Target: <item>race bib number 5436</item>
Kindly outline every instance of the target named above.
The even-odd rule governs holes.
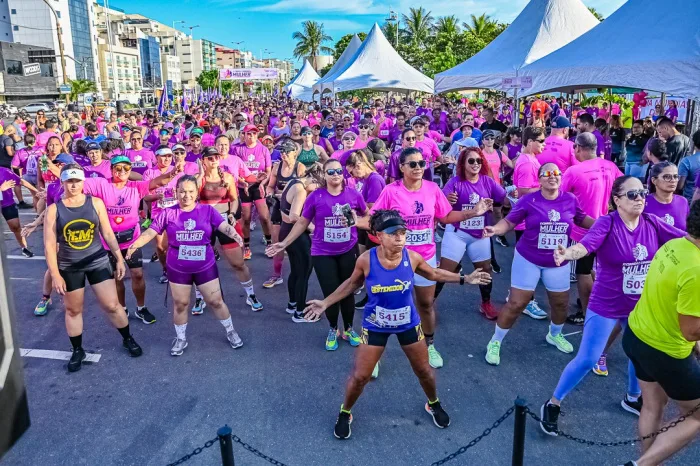
[[[193,246],[185,245],[180,245],[178,249],[178,259],[188,261],[204,261],[206,256],[206,245]]]

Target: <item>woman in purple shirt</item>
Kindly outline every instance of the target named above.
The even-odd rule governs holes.
[[[169,248],[166,257],[167,274],[174,303],[173,315],[176,334],[176,338],[171,349],[171,356],[181,356],[188,345],[186,334],[188,311],[192,285],[197,286],[205,302],[226,330],[228,342],[235,349],[241,347],[243,343],[233,326],[229,310],[223,299],[217,266],[211,242],[212,235],[217,231],[237,241],[242,248],[243,242],[241,237],[213,206],[197,203],[199,190],[197,180],[194,176],[184,175],[178,181],[176,187],[177,206],[164,209],[156,218],[151,225],[127,250],[126,259],[129,260],[136,251],[167,230]]]
[[[637,178],[623,175],[614,181],[611,193],[611,203],[615,211],[598,219],[579,243],[566,249],[560,245],[553,255],[558,266],[565,261],[577,260],[592,252],[596,253],[597,273],[586,314],[581,346],[576,356],[564,369],[552,397],[541,408],[541,428],[547,435],[558,436],[558,419],[561,401],[577,386],[594,366],[604,349],[610,333],[618,322],[626,327],[628,317],[641,295],[648,270],[655,252],[668,240],[685,236],[685,232],[667,224],[655,216],[643,212],[648,192]],[[633,365],[628,363],[628,391],[621,403],[624,410],[639,415],[642,403],[641,392]]]
[[[357,236],[357,228],[353,225],[349,225],[345,213],[348,209],[362,216],[366,215],[367,207],[361,194],[355,190],[345,188],[343,169],[339,161],[330,158],[324,165],[324,177],[326,186],[318,189],[307,197],[301,217],[295,224],[292,230],[284,240],[267,247],[266,254],[270,257],[282,251],[302,234],[313,223],[311,254],[314,268],[324,296],[328,297],[346,280],[352,275],[358,257]],[[335,351],[338,347],[337,337],[341,336],[353,346],[359,346],[361,337],[353,330],[354,300],[352,296],[347,296],[338,302],[330,306],[326,312],[330,327],[326,342],[326,350]],[[338,316],[341,312],[345,328],[342,334],[338,329]]]
[[[668,224],[685,231],[686,229],[686,221],[690,210],[688,201],[685,197],[674,194],[677,188],[679,177],[677,166],[670,162],[665,161],[655,164],[650,171],[650,191],[651,195],[646,198],[645,212],[656,215]]]
[[[509,300],[499,314],[495,331],[487,347],[485,359],[490,365],[498,365],[500,361],[500,350],[503,339],[533,297],[537,284],[541,280],[546,288],[551,311],[549,330],[545,340],[563,353],[573,353],[573,347],[561,333],[567,316],[570,283],[569,274],[569,267],[562,263],[555,263],[551,253],[560,246],[568,244],[573,224],[589,229],[593,224],[593,219],[587,216],[580,207],[576,198],[573,194],[560,191],[561,179],[561,172],[554,163],[547,163],[539,168],[538,174],[540,190],[529,193],[521,198],[507,217],[493,227],[485,226],[483,236],[503,235],[521,223],[525,222],[525,230],[516,245],[511,272],[511,286]]]

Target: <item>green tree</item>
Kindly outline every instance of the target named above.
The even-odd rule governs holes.
[[[472,14],[470,23],[463,23],[464,30],[471,32],[476,37],[486,40],[490,39],[491,40],[495,37],[498,23],[492,20],[490,16],[483,14],[478,17]]]
[[[71,102],[76,102],[79,94],[89,93],[93,92],[97,92],[97,88],[95,82],[88,80],[79,79],[75,80],[69,80],[68,82],[71,86],[71,91],[69,94],[69,98]]]
[[[588,7],[588,9],[598,20],[602,22],[605,19],[603,15],[599,13],[596,9],[592,7]]]
[[[354,34],[345,34],[335,45],[333,55],[336,62],[338,60],[351,41]],[[360,40],[364,41],[367,35],[365,32],[361,32],[357,34]]]
[[[219,80],[219,74],[218,70],[211,70],[207,71],[203,71],[196,79],[197,84],[203,89],[213,89],[218,88]]]
[[[435,27],[435,31],[436,35],[442,35],[446,38],[451,41],[456,41],[458,37],[461,32],[459,24],[459,21],[455,15],[450,15],[452,16],[439,17],[436,23]]]
[[[398,39],[400,39],[401,32],[397,23],[395,22],[385,22],[382,27],[382,31],[389,42],[394,46],[398,43]]]
[[[221,92],[223,95],[227,95],[235,93],[234,92],[234,81],[221,81]],[[238,86],[236,86],[237,90]]]
[[[328,54],[333,53],[334,50],[322,44],[332,40],[332,37],[325,33],[323,24],[318,22],[309,20],[302,23],[302,31],[293,32],[292,38],[298,42],[293,52],[294,56],[299,59],[309,57],[314,68],[317,69],[317,58],[321,53]]]
[[[402,14],[404,26],[403,32],[414,47],[419,47],[425,46],[433,32],[434,26],[434,19],[429,11],[427,11],[422,7],[418,8],[411,8],[408,15]]]

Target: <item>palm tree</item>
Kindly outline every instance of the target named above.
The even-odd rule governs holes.
[[[397,45],[400,38],[400,33],[399,26],[397,22],[385,22],[382,27],[382,31],[389,43],[395,46]]]
[[[334,52],[332,48],[323,45],[325,42],[332,41],[332,37],[325,33],[323,24],[318,22],[309,20],[302,23],[303,32],[298,31],[293,33],[292,38],[298,42],[293,52],[295,57],[301,59],[307,57],[311,58],[314,69],[318,70],[317,63],[317,57],[322,53],[330,54]]]
[[[431,12],[427,11],[422,7],[418,8],[410,8],[410,11],[409,15],[402,14],[405,27],[404,32],[412,43],[416,46],[424,46],[434,29],[434,19],[431,15]]]
[[[95,82],[88,80],[76,79],[78,80],[69,80],[68,82],[71,86],[71,91],[69,95],[70,102],[76,102],[79,94],[89,93],[93,92],[97,92],[97,88]]]
[[[477,37],[486,40],[495,34],[497,27],[497,22],[493,21],[490,16],[483,14],[477,17],[472,14],[471,17],[471,23],[463,23],[463,27]]]
[[[446,16],[438,18],[437,22],[435,26],[435,33],[444,35],[445,37],[450,39],[455,38],[460,34],[461,30],[460,31],[459,21],[455,15]]]

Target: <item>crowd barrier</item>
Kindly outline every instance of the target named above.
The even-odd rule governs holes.
[[[493,432],[510,416],[514,415],[512,459],[512,466],[523,466],[524,462],[526,422],[528,416],[538,423],[542,422],[536,411],[531,410],[524,399],[518,397],[510,408],[479,435],[451,454],[433,463],[429,466],[440,466],[463,454]],[[287,464],[268,456],[246,443],[233,433],[230,426],[226,425],[217,431],[217,436],[176,461],[168,464],[168,466],[174,466],[182,464],[211,447],[218,441],[220,448],[222,466],[235,466],[233,443],[238,444],[246,450],[271,464],[279,466],[287,466]],[[642,437],[631,439],[605,442],[576,437],[558,429],[556,431],[558,436],[587,446],[614,447],[632,445],[657,436],[670,430],[690,417],[700,409],[700,403],[688,412],[663,427],[657,431]]]

